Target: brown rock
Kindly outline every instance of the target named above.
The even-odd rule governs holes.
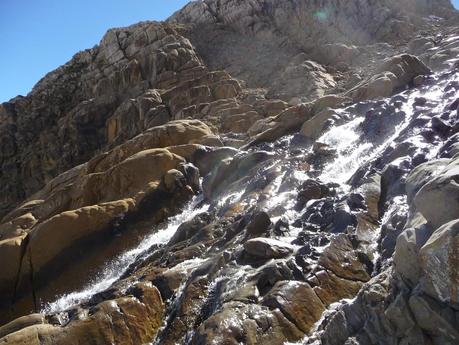
[[[164,311],[164,307],[158,290],[154,287],[144,284],[137,284],[135,297],[123,297],[113,300],[100,303],[90,315],[86,314],[83,318],[77,319],[62,327],[45,324],[30,326],[0,338],[0,345],[18,345],[22,344],[41,345],[93,344],[97,345],[122,344],[131,345],[145,343],[152,339],[161,325]]]
[[[10,304],[13,299],[15,292],[16,283],[21,266],[21,262],[26,249],[26,244],[24,240],[26,235],[21,236],[0,241],[0,262],[2,262],[2,268],[0,271],[0,292],[2,296],[2,300],[7,300]]]
[[[313,289],[324,305],[327,306],[340,300],[346,298],[353,298],[359,291],[363,285],[363,282],[349,280],[340,278],[333,273],[328,271],[323,270],[316,273],[314,278],[310,282],[311,286],[314,286]]]
[[[230,302],[224,304],[217,312],[202,323],[198,328],[192,340],[191,344],[237,344],[241,343],[250,344],[268,344],[272,345],[285,343],[287,341],[298,341],[304,337],[304,333],[291,321],[285,317],[281,311],[276,309],[271,310],[266,307],[255,304],[247,304],[239,302]],[[222,323],[228,327],[221,327]]]
[[[319,264],[339,277],[345,279],[362,281],[363,282],[370,280],[370,277],[366,270],[365,266],[358,258],[347,236],[343,234],[339,234],[332,239],[330,244],[322,253],[318,261]]]
[[[64,252],[69,247],[76,244],[80,240],[101,231],[107,230],[115,218],[125,215],[132,206],[132,200],[118,201],[86,207],[72,211],[67,211],[55,216],[44,222],[34,229],[30,236],[29,245],[29,251],[35,272],[39,272],[45,268],[46,264]]]
[[[256,238],[248,240],[244,244],[244,249],[246,253],[258,258],[263,259],[281,258],[290,255],[293,251],[293,247],[290,245],[280,241],[272,239],[264,238]]]
[[[360,101],[364,100],[390,96],[396,91],[404,88],[413,82],[414,78],[420,75],[426,75],[431,73],[431,70],[415,56],[407,54],[403,54],[391,58],[385,61],[377,70],[377,74],[373,76],[368,80],[361,83],[346,93],[346,95],[352,97],[354,101]]]
[[[181,120],[170,122],[163,126],[155,127],[151,128],[142,134],[117,147],[105,154],[94,158],[88,164],[88,171],[93,173],[105,171],[116,164],[141,151],[154,148],[164,148],[170,146],[174,146],[186,144],[199,144],[200,139],[212,134],[210,128],[199,120]]]
[[[265,212],[259,212],[254,215],[253,218],[247,227],[247,233],[251,235],[260,235],[266,232],[269,228],[271,224],[271,221],[269,215]]]
[[[263,299],[262,304],[272,309],[278,309],[302,331],[307,335],[314,325],[321,317],[325,307],[317,296],[314,291],[307,283],[291,281],[282,281],[277,283]]]
[[[21,317],[12,321],[7,324],[0,327],[0,339],[7,335],[15,332],[22,329],[33,325],[42,324],[46,324],[45,316],[42,314],[32,314],[25,316]]]

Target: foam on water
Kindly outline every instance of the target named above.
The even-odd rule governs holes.
[[[181,213],[171,218],[168,222],[166,226],[151,234],[142,240],[138,246],[124,253],[106,265],[103,269],[87,286],[80,290],[61,296],[55,301],[47,304],[43,307],[41,312],[46,313],[55,313],[63,311],[85,302],[89,300],[94,295],[107,289],[114,283],[119,280],[132,264],[152,247],[156,245],[162,245],[168,242],[182,223],[191,219],[198,214],[207,211],[208,205],[196,208],[201,198],[195,197]]]
[[[403,96],[407,98],[401,109],[406,115],[403,122],[396,127],[394,133],[378,146],[374,146],[371,142],[359,142],[360,138],[358,131],[358,127],[363,121],[364,117],[357,117],[345,124],[334,127],[320,137],[318,141],[326,144],[337,151],[337,158],[325,166],[319,177],[325,183],[332,182],[344,185],[362,165],[374,159],[379,155],[400,136],[401,132],[407,128],[412,120],[414,114],[413,105],[418,97],[423,97],[428,101],[435,101],[441,98],[443,93],[444,83],[433,86],[426,91],[422,90],[407,91],[401,94]],[[438,110],[445,104],[439,104],[434,110]]]
[[[395,127],[393,134],[389,136],[379,145],[360,141],[359,125],[364,121],[364,117],[356,115],[345,109],[337,110],[351,120],[346,123],[331,128],[317,140],[326,144],[336,151],[336,158],[326,165],[318,177],[324,183],[339,183],[344,192],[351,188],[347,184],[349,180],[361,166],[373,160],[398,139],[403,131],[408,129],[414,115],[414,105],[417,97],[423,97],[432,102],[441,99],[446,81],[425,90],[406,91],[401,95],[407,99],[401,109],[405,114],[403,121]],[[60,297],[54,302],[47,304],[42,311],[46,313],[53,313],[63,311],[88,300],[94,295],[107,289],[115,282],[119,280],[131,265],[148,252],[153,246],[166,244],[182,223],[192,219],[196,215],[208,210],[208,205],[196,208],[201,200],[196,197],[180,214],[170,219],[167,225],[148,236],[136,247],[122,254],[114,260],[108,263],[99,275],[83,289]],[[271,215],[271,219],[274,223],[281,218],[286,218],[290,223],[301,216],[302,211],[295,211],[297,185],[287,189],[281,189],[285,177],[290,173],[296,183],[300,184],[309,178],[307,173],[295,171],[286,171],[281,169],[282,165],[286,163],[287,159],[279,159],[264,168],[264,173],[273,167],[282,172],[264,189],[268,197],[262,208]],[[252,266],[237,266],[230,269],[221,271],[219,275],[210,282],[209,290],[213,289],[220,283],[224,281],[227,286],[222,293],[223,300],[239,287],[243,286],[249,276],[256,271]],[[382,225],[397,213],[407,212],[406,197],[395,197],[393,202],[381,220]],[[222,208],[241,201],[244,196],[245,189],[242,185],[240,190],[232,191],[221,197],[216,208]],[[203,259],[193,259],[182,263],[184,269],[192,271],[203,263]],[[177,291],[171,307],[177,307],[186,288],[186,280]],[[303,228],[296,228],[287,236],[280,236],[280,240],[290,243]],[[379,231],[374,234],[374,252],[377,253]],[[437,150],[432,147],[427,156],[432,159],[436,154]],[[433,110],[440,112],[445,105],[444,101]],[[327,246],[315,247],[320,254]],[[282,209],[284,213],[274,215],[276,209]],[[237,322],[241,320],[226,320],[227,323]],[[167,324],[171,314],[165,321],[164,328]],[[419,146],[426,145],[419,140]],[[413,136],[410,140],[418,140]],[[155,344],[161,339],[157,338]]]

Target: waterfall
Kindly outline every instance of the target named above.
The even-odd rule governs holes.
[[[179,226],[184,222],[188,221],[198,214],[206,211],[209,206],[205,204],[199,207],[196,206],[203,200],[199,196],[195,196],[182,211],[182,212],[168,220],[166,224],[159,228],[151,234],[147,236],[140,242],[138,246],[122,254],[113,260],[106,264],[100,274],[92,278],[90,282],[82,290],[60,296],[56,301],[47,304],[43,307],[41,312],[46,313],[57,313],[71,308],[79,304],[86,302],[93,296],[109,288],[114,283],[118,281],[133,263],[147,253],[149,249],[156,245],[160,246],[166,244],[174,234]]]
[[[424,152],[427,160],[436,156],[443,141],[439,140],[433,144],[419,137],[420,129],[412,124],[423,114],[423,110],[416,105],[421,102],[434,104],[429,109],[430,113],[439,114],[455,95],[451,95],[442,102],[437,101],[442,98],[446,85],[452,81],[459,82],[458,74],[445,79],[438,75],[432,77],[433,82],[419,89],[405,91],[393,97],[368,104],[369,110],[362,106],[363,112],[358,110],[359,104],[335,111],[344,121],[328,129],[317,141],[326,145],[334,150],[334,157],[326,162],[319,171],[310,172],[306,169],[298,168],[304,157],[314,154],[312,145],[295,146],[293,136],[284,137],[275,143],[265,145],[263,149],[271,150],[272,156],[268,163],[262,163],[247,177],[237,190],[233,190],[234,186],[215,200],[202,204],[202,196],[195,197],[181,213],[170,219],[166,224],[155,229],[134,248],[129,250],[107,264],[101,272],[84,289],[60,297],[55,301],[44,306],[42,311],[46,313],[57,313],[68,309],[87,301],[94,295],[107,289],[121,278],[130,266],[147,254],[152,246],[165,246],[181,224],[192,219],[197,215],[213,208],[218,216],[232,205],[241,204],[244,210],[256,208],[267,213],[273,223],[284,221],[291,225],[287,233],[273,235],[277,240],[291,245],[304,229],[294,223],[318,200],[310,200],[301,210],[295,207],[299,186],[309,179],[315,179],[326,185],[337,185],[334,200],[343,198],[350,193],[360,191],[350,182],[362,166],[381,171],[375,162],[405,140],[415,144],[419,152]],[[253,276],[263,268],[233,264],[219,269],[209,280],[206,303],[216,287],[222,286],[220,295],[217,299],[220,304],[227,300]],[[393,195],[379,220],[380,226],[372,235],[372,242],[368,249],[372,257],[375,266],[380,258],[378,249],[381,233],[381,227],[397,215],[406,215],[407,211],[406,195]],[[362,128],[370,117],[372,106],[392,109],[392,113],[381,120],[389,122],[386,132],[377,133],[374,137],[369,137]],[[174,312],[179,307],[188,282],[186,278],[169,301],[168,315],[158,337],[152,344],[159,344],[174,316]],[[248,181],[275,172],[275,178],[269,181],[255,197],[246,191]],[[189,276],[213,257],[202,257],[185,261],[180,264],[185,266]],[[240,250],[243,236],[239,234],[236,241],[235,251]],[[323,252],[327,245],[319,244],[312,247],[318,253]],[[184,340],[189,341],[193,336],[194,330],[189,328]],[[259,149],[254,148],[239,154],[246,155]],[[329,307],[333,308],[339,306],[339,302]],[[346,300],[347,304],[353,300]]]

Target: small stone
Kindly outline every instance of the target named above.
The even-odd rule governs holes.
[[[271,225],[271,221],[269,215],[265,212],[262,211],[255,214],[250,222],[247,227],[247,233],[251,235],[260,235],[267,232],[269,228]]]

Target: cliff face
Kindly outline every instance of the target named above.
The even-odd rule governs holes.
[[[281,79],[290,80],[292,76],[284,77],[290,63],[299,64],[291,59],[299,53],[306,53],[308,57],[326,65],[339,66],[340,62],[355,62],[360,65],[370,62],[367,55],[358,60],[358,55],[369,49],[367,46],[379,42],[386,42],[398,45],[405,43],[416,33],[430,26],[428,16],[438,15],[449,17],[453,15],[452,6],[449,0],[437,1],[390,1],[359,1],[355,0],[347,1],[301,1],[281,0],[237,1],[208,0],[193,2],[171,17],[168,21],[194,25],[190,35],[192,43],[196,47],[206,63],[213,68],[225,68],[232,75],[247,81],[249,86],[265,87],[279,94],[286,88],[298,93],[294,86],[289,86],[286,81],[281,85],[272,85],[274,81]],[[354,45],[361,46],[360,50],[346,49],[336,43],[346,44],[352,49]]]
[[[0,106],[0,263],[7,263],[0,271],[0,324],[0,344],[139,344],[153,341],[157,344],[280,344],[293,340],[316,345],[457,344],[457,225],[459,209],[455,201],[457,168],[459,19],[449,0],[333,0],[311,1],[283,0],[207,0],[191,2],[165,22],[144,22],[108,31],[97,47],[76,54],[71,61],[44,77],[26,97],[19,96]]]
[[[181,118],[180,110],[197,103],[189,100],[176,107],[170,93],[163,100],[160,95],[144,95],[147,90],[156,90],[160,93],[182,84],[184,80],[202,78],[210,70],[226,70],[231,76],[246,81],[248,87],[265,88],[267,97],[289,101],[293,98],[309,100],[332,91],[337,87],[345,88],[339,80],[358,80],[362,75],[350,73],[348,64],[353,72],[367,72],[377,59],[395,53],[390,46],[382,53],[368,46],[377,42],[406,43],[419,30],[433,26],[425,15],[434,14],[453,17],[451,2],[413,1],[331,1],[319,2],[265,1],[205,1],[193,2],[167,20],[170,24],[143,23],[127,28],[110,30],[97,47],[77,54],[70,62],[44,77],[27,97],[18,97],[0,107],[1,181],[0,214],[4,214],[59,173],[88,160],[99,150],[108,148],[113,141],[118,143],[138,133],[152,124],[161,124],[170,119]],[[207,77],[223,80],[232,79],[223,72]],[[206,97],[216,98],[202,90],[201,103],[207,102]],[[333,76],[336,69],[344,75]],[[320,63],[303,63],[311,59]],[[239,83],[233,80],[232,84],[238,89]],[[322,65],[331,66],[326,71]],[[153,107],[158,108],[146,114]]]
[[[63,171],[89,160],[98,151],[120,143],[149,127],[165,123],[170,120],[185,117],[180,113],[184,108],[196,104],[190,99],[201,97],[202,102],[216,99],[226,92],[237,94],[239,83],[223,72],[211,72],[203,65],[189,41],[178,33],[175,25],[148,23],[142,23],[128,28],[109,30],[98,47],[76,54],[70,62],[49,74],[39,82],[28,96],[15,98],[0,107],[1,174],[1,187],[0,214],[4,214],[26,197],[39,190],[44,184]],[[176,97],[179,92],[178,85],[199,80],[208,89],[195,89],[195,95]]]

